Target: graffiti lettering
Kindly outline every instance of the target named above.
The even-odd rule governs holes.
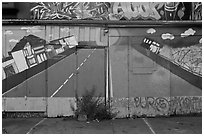
[[[108,7],[109,9],[107,2],[39,2],[38,5],[32,8],[31,11],[33,14],[33,18],[36,19],[71,19],[75,18],[79,19],[92,18],[98,18],[107,19],[108,15],[109,14],[105,14],[108,12]]]
[[[163,6],[165,4],[163,3],[147,2],[141,3],[133,2],[129,3],[123,2],[115,2],[113,5],[113,14],[116,15],[120,15],[119,18],[120,20],[123,16],[124,17],[130,20],[132,18],[141,18],[146,19],[150,18],[154,19],[159,20],[161,17],[157,10]]]
[[[202,20],[202,3],[200,2],[195,2],[194,5],[194,19],[197,20]]]
[[[170,101],[170,114],[179,114],[194,113],[200,113],[202,110],[202,98],[200,97],[172,97]]]
[[[136,20],[140,19],[145,20],[149,19],[152,20],[182,20],[184,16],[188,19],[202,20],[202,14],[201,10],[202,4],[199,2],[191,3],[195,6],[193,11],[194,16],[190,17],[191,15],[187,13],[185,15],[185,4],[181,2],[167,2],[169,3],[163,2],[39,2],[36,6],[31,9],[31,11],[33,14],[33,19],[75,19],[73,18],[80,19],[86,19],[115,20],[119,20],[123,19],[128,20]]]
[[[127,114],[128,108],[129,106],[129,112],[133,115],[139,116],[144,115],[150,116],[163,115],[169,115],[184,114],[197,113],[201,113],[202,111],[202,97],[200,96],[179,96],[175,97],[139,97],[124,99],[114,99],[113,103],[112,104],[114,108],[121,112],[120,115],[125,114]]]
[[[167,99],[165,98],[160,97],[155,99],[156,103],[157,107],[156,105],[158,111],[160,111],[167,110],[169,107],[169,103]]]
[[[172,49],[172,54],[173,62],[177,63],[178,64],[182,67],[183,67],[193,73],[197,74],[202,75],[202,46],[201,46],[197,45],[199,46],[195,46],[179,48]]]
[[[138,97],[134,98],[135,107],[137,108],[140,107],[144,109],[144,108],[147,109],[153,108],[155,111],[159,111],[160,112],[164,111],[168,109],[168,100],[167,100],[164,98],[160,97],[156,98],[152,97]]]

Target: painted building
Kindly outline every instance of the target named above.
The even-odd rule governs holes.
[[[72,36],[69,36],[58,39],[50,41],[50,43],[48,44],[53,45],[54,48],[57,54],[59,54],[63,52],[67,49],[72,48],[78,45],[78,41],[77,43],[76,39],[74,35],[70,35]]]
[[[90,90],[95,86],[96,92],[95,96],[103,96],[114,108],[118,118],[137,116],[164,116],[194,114],[202,113],[202,13],[200,10],[200,3],[184,3],[180,2],[164,3],[157,3],[149,2],[145,3],[131,2],[119,2],[109,3],[85,2],[81,3],[76,2],[66,3],[37,3],[31,10],[35,22],[28,20],[26,25],[21,20],[3,20],[3,54],[7,55],[9,51],[9,40],[18,41],[22,38],[17,37],[17,33],[21,33],[21,37],[29,32],[51,42],[46,44],[46,50],[50,50],[51,56],[56,53],[57,57],[41,63],[32,69],[28,69],[28,74],[24,73],[27,77],[17,81],[17,74],[15,78],[3,80],[3,111],[28,111],[42,112],[49,117],[66,116],[73,115],[72,108],[76,106],[75,99],[75,95],[82,96],[86,90]],[[27,54],[38,52],[38,48],[34,50],[31,43],[27,44],[25,43],[18,56],[22,56],[24,48],[30,50]],[[74,35],[73,44],[70,45],[69,37]],[[78,43],[86,45],[79,48]],[[9,80],[16,81],[12,84]],[[27,62],[25,66],[30,67]],[[39,63],[38,58],[35,59]]]
[[[47,58],[44,47],[46,43],[46,41],[37,37],[38,36],[31,35],[27,35],[29,36],[24,36],[16,45],[11,51],[12,57],[13,57],[18,68],[20,72],[37,65],[38,64],[46,60],[47,60]]]

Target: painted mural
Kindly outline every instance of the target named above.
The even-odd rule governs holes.
[[[202,74],[202,45],[200,44],[201,45],[196,45],[184,48],[180,48],[172,49],[172,54],[173,62],[174,62],[184,68],[185,68],[193,73],[201,76]]]
[[[124,29],[118,28],[113,28],[110,32],[110,68],[111,73],[110,77],[111,83],[111,88],[113,95],[112,100],[112,104],[118,114],[118,117],[153,116],[187,114],[202,113],[202,37],[202,33],[200,27],[186,27],[171,27],[171,29],[167,28],[152,27],[148,28],[129,28]]]
[[[53,112],[55,117],[58,113],[52,106],[59,107],[60,104],[69,103],[67,99],[60,99],[63,97],[73,99],[75,94],[75,90],[79,90],[81,94],[86,86],[88,88],[97,85],[99,92],[102,93],[106,92],[111,98],[111,103],[118,113],[118,117],[137,116],[152,116],[202,113],[202,30],[200,26],[188,26],[180,27],[176,26],[166,27],[155,27],[117,28],[111,28],[105,33],[103,27],[77,26],[48,26],[43,28],[39,26],[29,27],[23,27],[19,26],[11,27],[5,27],[3,41],[3,59],[2,63],[3,75],[2,90],[5,110],[20,110],[23,106],[23,110],[33,110],[28,106],[35,102],[35,111],[46,111],[45,96],[48,100],[48,112]],[[42,18],[52,19],[48,13],[45,13],[51,9],[47,8],[43,14]],[[105,53],[104,48],[107,43],[109,44],[109,59]],[[64,18],[57,13],[53,19]],[[76,19],[83,19],[84,13],[80,16],[76,15]],[[74,47],[79,47],[81,42],[83,47],[76,51]],[[85,45],[92,45],[89,49],[85,49]],[[174,13],[169,14],[169,16],[177,17]],[[70,111],[63,111],[63,115],[67,114]],[[141,14],[137,19],[144,19]],[[116,19],[122,18],[116,15]],[[96,50],[96,46],[101,47]],[[122,6],[118,3],[117,7]],[[88,18],[91,16],[87,13]],[[17,107],[13,106],[17,103]],[[68,20],[70,19],[66,14]]]
[[[194,15],[194,19],[197,20],[202,20],[202,3],[200,2],[195,2],[193,9],[194,9],[193,13]]]
[[[75,19],[80,19],[103,20],[201,20],[202,18],[202,10],[201,12],[202,3],[186,2],[40,2],[35,4],[31,10],[32,14],[32,19],[66,19],[70,20]]]
[[[196,32],[197,31],[191,28],[188,28],[188,29],[178,35],[175,36],[172,32],[168,32],[164,33],[161,34],[162,44],[160,44],[154,40],[145,37],[141,45],[142,46],[147,49],[156,54],[158,54],[167,58],[172,62],[184,69],[185,69],[192,73],[197,75],[202,76],[202,37],[199,36],[195,34]],[[151,28],[146,31],[146,32],[151,35],[157,34],[156,33],[156,29]],[[190,42],[192,43],[187,43],[187,41],[193,40],[193,36],[198,36],[198,38],[194,39],[195,40]],[[166,52],[170,51],[169,52],[169,53]],[[186,42],[183,41],[185,40]]]
[[[65,37],[48,42],[45,40],[37,36],[30,34],[32,35],[25,36],[21,39],[20,40],[9,53],[11,55],[7,56],[9,57],[3,58],[3,75],[2,73],[3,79],[4,79],[30,68],[31,68],[39,64],[48,59],[50,59],[55,56],[63,52],[67,49],[75,47],[78,44],[74,36],[71,36]]]

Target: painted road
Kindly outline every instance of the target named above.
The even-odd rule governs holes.
[[[74,97],[76,92],[77,93],[82,96],[85,89],[89,90],[95,86],[99,95],[104,96],[105,88],[105,78],[104,49],[79,49],[76,55],[76,51],[74,48],[73,50],[69,50],[47,61],[47,64],[41,64],[40,63],[41,67],[34,69],[31,68],[31,70],[24,73],[27,80],[21,81],[23,82],[5,92],[3,90],[3,97],[70,97]],[[170,74],[170,71],[160,66],[156,72],[150,76],[146,75],[134,76],[136,75],[129,74],[129,78],[127,75],[128,71],[127,66],[127,52],[113,52],[114,46],[112,46],[110,52],[111,60],[111,68],[113,93],[113,97],[123,97],[152,96],[168,96],[200,96],[202,92],[201,93],[200,89],[189,84],[174,74]],[[123,91],[128,89],[128,79],[130,83],[129,91]],[[10,86],[10,82],[7,82],[7,87]],[[185,91],[185,95],[184,92],[184,88],[190,88]],[[179,89],[172,89],[178,86]],[[145,83],[145,87],[140,85]],[[39,70],[42,70],[37,73],[35,73]],[[169,83],[171,78],[171,84]],[[162,74],[163,76],[158,77]],[[123,74],[125,76],[120,76]],[[124,60],[123,62],[120,60]]]
[[[104,95],[105,86],[104,79],[105,81],[104,60],[104,49],[81,49],[77,51],[68,52],[64,52],[67,54],[62,54],[55,57],[51,59],[47,62],[48,68],[43,70],[36,74],[31,77],[27,77],[28,79],[19,84],[15,87],[3,93],[4,98],[5,97],[61,97],[74,97],[77,89],[78,95],[83,95],[85,89],[89,90],[95,86],[98,94]]]
[[[26,133],[33,134],[202,134],[202,116],[199,117],[179,117],[147,118],[125,119],[119,119],[103,121],[99,122],[95,121],[85,122],[76,121],[75,119],[57,118],[34,118],[20,119],[14,118],[6,119],[2,119],[2,128],[8,132],[6,133],[13,134],[28,134]]]

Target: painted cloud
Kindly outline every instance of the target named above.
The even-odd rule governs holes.
[[[145,32],[152,34],[156,32],[156,30],[152,28],[149,29]]]
[[[199,43],[202,43],[202,37],[199,41]]]
[[[6,35],[12,35],[13,33],[14,32],[8,30],[3,33]]]
[[[162,34],[162,36],[161,36],[163,40],[169,39],[172,40],[175,38],[173,34],[167,33],[166,34]]]
[[[9,42],[16,42],[16,43],[20,41],[15,39],[10,39]]]
[[[25,30],[29,33],[34,33],[41,32],[42,28],[39,26],[34,26],[32,27],[21,27],[22,30]]]
[[[21,27],[22,31],[23,30],[31,29],[30,30],[42,29],[42,27],[40,26],[34,26],[32,27]]]
[[[190,28],[183,33],[181,33],[181,37],[188,37],[186,36],[194,35],[196,31],[191,28]]]
[[[27,33],[37,33],[42,31],[39,29],[31,29],[29,30],[28,28]]]

